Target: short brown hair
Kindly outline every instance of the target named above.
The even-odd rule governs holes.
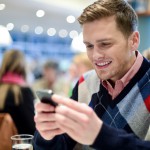
[[[133,33],[133,32],[137,30],[138,24],[138,18],[136,13],[130,5],[129,3],[124,0],[99,0],[97,1],[85,8],[83,12],[78,19],[79,23],[82,25],[86,23],[94,21],[94,20],[98,20],[105,17],[115,16],[118,29],[127,37]]]

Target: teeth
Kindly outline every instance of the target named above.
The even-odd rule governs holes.
[[[105,62],[101,63],[97,63],[98,66],[103,66],[109,64],[111,62]]]

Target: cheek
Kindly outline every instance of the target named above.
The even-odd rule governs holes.
[[[117,61],[115,62],[119,64],[119,63],[123,62],[130,57],[128,56],[127,51],[122,49],[122,51],[113,53],[115,54],[114,56],[112,52],[112,57],[114,57],[114,60]]]
[[[87,51],[87,56],[90,62],[92,62],[93,57],[91,56],[93,56],[92,53],[88,52]]]
[[[122,73],[120,72],[125,72],[126,68],[126,65],[127,67],[130,60],[129,59],[129,55],[128,57],[126,53],[126,55],[120,54],[120,56],[117,56],[115,62],[113,66],[113,70],[117,73],[117,72],[120,73],[118,72]]]

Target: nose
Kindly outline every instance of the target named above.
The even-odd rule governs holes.
[[[104,51],[100,50],[98,47],[94,47],[93,54],[93,59],[95,60],[99,60],[103,58],[104,58],[105,54],[104,56]]]

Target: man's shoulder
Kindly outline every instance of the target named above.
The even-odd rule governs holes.
[[[83,74],[84,79],[88,79],[91,80],[91,78],[99,79],[95,70],[91,70]]]
[[[84,74],[83,75],[79,80],[79,87],[83,87],[81,88],[85,87],[89,87],[87,88],[91,90],[91,91],[95,91],[99,90],[100,80],[95,70],[90,70],[92,71],[89,71]]]
[[[100,84],[100,80],[95,70],[91,70],[87,72],[82,75],[79,80],[79,86],[82,82],[82,84],[91,85],[89,86],[93,85],[97,84],[95,85],[99,84],[98,85]]]

